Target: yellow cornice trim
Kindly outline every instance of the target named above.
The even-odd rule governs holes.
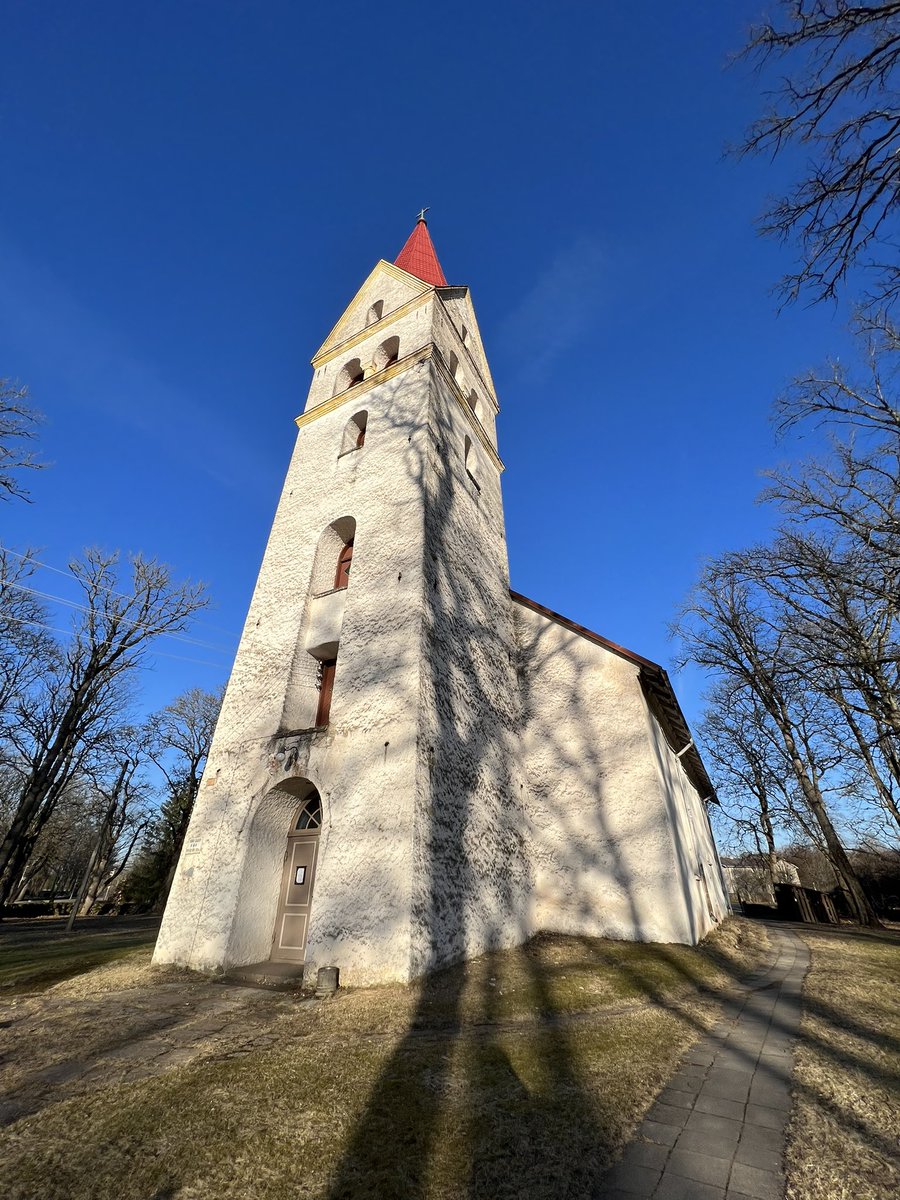
[[[363,380],[357,384],[296,417],[295,422],[298,428],[304,428],[318,418],[329,414],[352,401],[356,401],[374,388],[386,382],[410,367],[431,359],[436,362],[452,393],[473,427],[482,446],[500,473],[505,470],[505,466],[478,419],[453,378],[437,346],[432,342],[392,364],[377,374]]]
[[[411,298],[396,309],[385,315],[378,321],[364,328],[345,340],[336,344],[326,351],[320,351],[311,361],[312,368],[316,369],[350,350],[387,324],[404,316],[429,300],[431,289],[427,291]]]
[[[433,358],[438,365],[455,398],[474,428],[482,446],[500,473],[506,470],[503,463],[475,413],[464,397],[461,390],[449,370],[439,349],[435,345]]]
[[[374,387],[388,381],[405,369],[431,357],[433,348],[433,344],[429,344],[391,364],[380,372],[365,379],[296,417],[295,422],[298,428],[303,428],[317,418],[328,414],[348,403],[364,395]]]
[[[430,286],[412,276],[385,260],[379,260],[362,283],[334,326],[324,340],[321,347],[326,347],[333,337],[337,335],[346,321],[349,310],[355,305],[356,301],[379,271],[383,271],[400,282],[405,283],[411,282],[420,288],[417,296],[433,290]],[[312,359],[313,366],[321,357],[323,352],[321,348]]]
[[[480,332],[469,289],[461,285],[457,288],[434,289],[458,344],[462,349],[474,374],[481,384],[496,413],[500,413],[500,406],[496,395],[496,391],[484,351]],[[484,371],[476,359],[469,344],[464,342],[440,291],[459,290],[464,292],[474,326],[478,333],[478,341],[481,348],[481,357],[484,363]]]

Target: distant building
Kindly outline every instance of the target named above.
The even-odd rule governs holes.
[[[285,962],[289,971],[335,964],[348,984],[407,979],[489,949],[519,944],[538,930],[695,944],[728,909],[706,809],[713,791],[664,669],[510,590],[495,422],[499,407],[468,288],[447,285],[423,218],[395,263],[379,261],[312,361],[313,377],[294,450],[158,941],[154,960],[207,969]],[[565,480],[539,478],[535,487],[565,487]]]
[[[776,906],[776,898],[772,879],[767,865],[762,863],[758,864],[736,863],[726,858],[723,862],[723,870],[730,901],[736,908],[740,902]],[[778,858],[775,864],[775,882],[800,886],[800,879],[798,869],[794,864]]]

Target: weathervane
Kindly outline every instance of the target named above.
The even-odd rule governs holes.
[[[429,211],[429,207],[422,208],[418,215],[417,221],[425,221],[425,212]]]

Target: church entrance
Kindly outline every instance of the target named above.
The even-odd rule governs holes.
[[[271,956],[271,961],[303,963],[304,959],[318,851],[322,814],[320,797],[314,787],[294,814],[287,842]]]

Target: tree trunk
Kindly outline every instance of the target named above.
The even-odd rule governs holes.
[[[860,924],[881,927],[881,923],[860,882],[834,827],[818,789],[807,771],[793,735],[789,720],[784,712],[773,712],[772,716],[777,723],[796,777],[801,788],[807,805],[821,831],[831,859],[839,874],[845,881]]]

